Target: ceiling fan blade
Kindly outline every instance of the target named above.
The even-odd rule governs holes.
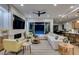
[[[33,13],[38,15],[39,18],[41,14],[45,14],[47,12],[43,12],[39,11],[37,12],[33,12]]]
[[[45,14],[47,12],[41,12],[43,13],[39,13],[41,14]]]
[[[37,14],[39,13],[33,12],[33,14]]]

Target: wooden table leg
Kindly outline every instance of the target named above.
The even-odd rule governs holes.
[[[23,46],[23,55],[25,51],[26,50],[26,46]]]
[[[24,53],[24,45],[23,47],[23,55]]]
[[[74,56],[74,47],[73,49],[73,53],[72,53]]]
[[[5,56],[7,51],[5,50],[4,50],[4,54]]]
[[[30,51],[30,55],[31,53],[31,45],[29,45]]]

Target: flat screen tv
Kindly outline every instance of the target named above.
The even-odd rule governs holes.
[[[25,21],[21,18],[15,15],[13,15],[14,19],[13,24],[13,29],[24,29],[25,27]]]

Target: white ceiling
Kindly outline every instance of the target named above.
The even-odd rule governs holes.
[[[75,4],[57,4],[57,6],[55,6],[52,4],[24,4],[24,6],[20,6],[20,4],[15,4],[14,6],[27,17],[32,18],[38,18],[38,16],[34,14],[33,13],[33,12],[40,11],[46,11],[46,14],[45,15],[41,15],[41,19],[42,17],[45,18],[49,18],[49,19],[53,18],[55,23],[63,22],[66,21],[74,19],[78,17],[79,16],[75,16],[76,12],[74,10],[79,7],[79,5]],[[72,6],[75,6],[73,8],[69,8]],[[77,11],[78,11],[78,10],[77,9]],[[73,11],[73,12],[72,13],[72,11]],[[60,16],[59,17],[59,15],[60,15]],[[62,15],[62,16],[61,17],[61,15]],[[66,15],[66,16],[65,17],[65,15]],[[63,16],[64,16],[64,17],[63,18]]]

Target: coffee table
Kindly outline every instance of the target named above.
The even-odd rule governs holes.
[[[37,37],[38,38],[34,38],[32,41],[33,44],[36,44],[40,43],[40,39]]]

